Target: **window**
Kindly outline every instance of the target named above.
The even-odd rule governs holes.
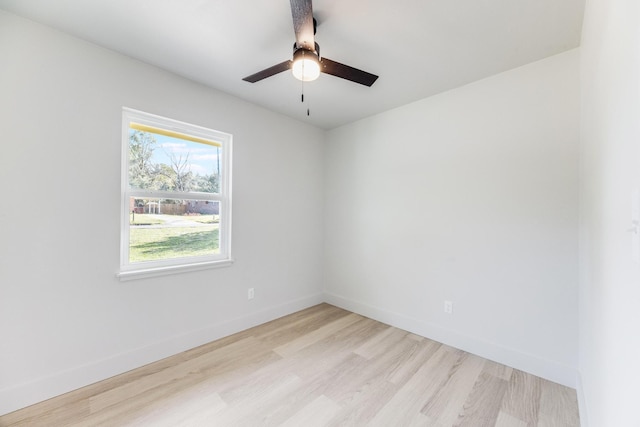
[[[231,135],[205,128],[125,108],[123,112],[121,266],[118,276],[123,280],[229,265],[231,261]]]

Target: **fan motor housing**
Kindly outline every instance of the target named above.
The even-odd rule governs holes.
[[[298,52],[303,51],[310,52],[314,54],[320,59],[320,48],[318,43],[314,41],[314,51],[304,48],[299,48],[297,47],[297,43],[294,42],[293,47],[293,57],[295,61],[297,51]]]

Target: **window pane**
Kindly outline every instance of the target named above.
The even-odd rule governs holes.
[[[229,265],[234,261],[231,257],[231,163],[232,135],[204,127],[130,109],[123,107],[122,150],[122,211],[121,268],[118,276],[123,280],[169,274],[198,269]]]
[[[220,205],[218,201],[193,200],[185,201],[174,199],[139,199],[131,197],[129,205],[130,229],[129,263],[134,263],[148,261],[153,261],[195,256],[203,256],[219,254],[219,219]]]
[[[129,128],[129,188],[169,191],[219,193],[220,183],[221,151],[219,146],[191,141],[175,137]]]

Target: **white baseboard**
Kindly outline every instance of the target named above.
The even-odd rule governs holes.
[[[392,312],[348,299],[332,293],[325,293],[325,302],[390,325],[494,361],[572,388],[576,387],[577,372],[575,368],[553,361],[545,359],[494,343],[463,335],[435,324],[411,318],[401,314]]]
[[[115,355],[29,382],[0,389],[0,416],[8,413],[131,370],[227,336],[324,302],[323,294],[317,294],[258,311],[251,314],[215,324],[123,353]]]

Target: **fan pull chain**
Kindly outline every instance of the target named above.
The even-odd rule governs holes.
[[[304,80],[301,80],[301,102],[303,103],[305,102],[304,97]],[[308,117],[309,115],[310,117],[310,110],[308,107],[306,112]],[[304,72],[304,62],[303,64],[303,74]]]
[[[301,102],[304,103],[304,79],[305,78],[301,79]],[[302,74],[304,77],[304,60],[302,63]],[[304,51],[303,53],[303,58],[304,56]]]

